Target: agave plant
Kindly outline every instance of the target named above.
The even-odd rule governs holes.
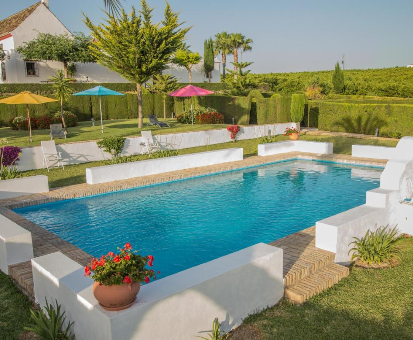
[[[204,337],[198,336],[200,338],[206,340],[224,340],[228,339],[229,335],[228,333],[226,334],[225,335],[221,329],[221,326],[218,320],[218,318],[215,318],[212,325],[212,330],[210,334],[208,334],[208,337]]]
[[[353,242],[348,245],[354,245],[354,247],[349,250],[349,255],[352,251],[351,261],[358,259],[370,265],[373,264],[390,263],[390,261],[400,259],[398,255],[399,249],[396,244],[400,238],[399,231],[395,226],[392,230],[387,227],[382,227],[373,232],[369,230],[366,233],[364,237],[360,238],[355,237]]]
[[[41,338],[39,339],[50,340],[75,340],[75,335],[71,332],[71,328],[75,322],[67,322],[67,326],[65,328],[65,320],[66,322],[65,312],[61,310],[61,306],[56,302],[56,307],[46,301],[46,305],[45,309],[46,313],[41,310],[37,311],[30,310],[32,323],[32,327],[25,327],[26,330],[33,332]]]

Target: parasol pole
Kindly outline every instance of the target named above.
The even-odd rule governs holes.
[[[103,123],[102,112],[101,97],[100,95],[99,97],[99,104],[100,110],[101,126],[101,131],[103,134]]]
[[[29,106],[30,105],[26,104],[27,118],[28,122],[29,134],[29,138],[30,142],[32,142],[32,138],[31,123],[30,115],[29,110]]]

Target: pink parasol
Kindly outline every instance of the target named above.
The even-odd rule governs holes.
[[[203,96],[213,94],[214,92],[191,85],[188,85],[169,94],[170,96],[179,97],[184,97]],[[191,105],[192,125],[193,123],[192,104]]]

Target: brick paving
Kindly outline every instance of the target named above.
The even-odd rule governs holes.
[[[83,266],[91,259],[91,255],[64,240],[12,211],[12,209],[75,198],[84,197],[114,191],[151,185],[171,181],[217,173],[267,164],[279,161],[295,159],[317,160],[353,164],[376,166],[384,166],[387,162],[383,160],[356,158],[346,155],[318,155],[307,153],[292,152],[283,154],[263,157],[259,156],[249,157],[241,161],[233,162],[166,173],[152,176],[148,176],[94,185],[82,184],[55,189],[47,193],[29,195],[0,201],[0,213],[32,233],[34,256],[38,257],[59,251]],[[314,237],[315,226],[270,243],[270,244],[284,249],[284,278],[286,287],[299,289],[298,285],[307,285],[306,280],[311,280],[311,276],[332,266],[335,254],[315,248]],[[10,276],[25,294],[33,300],[33,280],[30,261],[9,266]],[[311,296],[313,290],[305,296]]]

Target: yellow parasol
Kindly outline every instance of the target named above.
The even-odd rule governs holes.
[[[29,135],[30,142],[32,142],[31,123],[29,109],[29,104],[41,104],[58,101],[57,100],[42,96],[34,94],[28,91],[26,91],[18,94],[14,96],[6,98],[0,100],[0,103],[7,104],[11,105],[26,104],[27,118],[28,119]]]

